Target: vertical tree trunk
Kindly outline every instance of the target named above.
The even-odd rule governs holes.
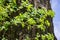
[[[48,10],[53,10],[51,9],[50,0],[29,0],[29,2],[33,4],[35,9],[39,8],[40,6],[41,8],[44,7]],[[49,26],[51,27],[46,30],[50,33],[53,33],[54,34],[54,31],[53,20],[50,16],[47,16],[47,18],[49,21],[51,25]],[[31,40],[34,40],[34,36],[36,32],[36,28],[35,27],[31,29]],[[17,0],[16,2],[19,7],[21,3],[21,0]],[[21,38],[23,38],[23,34],[24,30],[22,33],[20,32],[22,35],[20,37],[19,35],[19,40],[24,40]],[[14,40],[15,40],[14,35],[14,34],[12,34],[13,33],[12,29],[11,32],[12,35],[13,35],[13,39],[12,38],[8,40]],[[54,36],[54,40],[57,40],[55,36]],[[18,13],[17,11],[16,13]],[[18,30],[17,29],[17,31],[18,31]],[[40,40],[41,40],[41,39],[40,38]]]
[[[31,4],[32,3],[33,3],[35,8],[41,7],[42,8],[43,7],[47,9],[48,10],[52,10],[51,7],[50,0],[29,0]],[[53,33],[54,34],[54,29],[53,22],[53,18],[49,16],[47,16],[47,18],[51,25],[50,26],[47,30],[49,33]],[[55,36],[55,34],[54,36],[54,40],[57,40]]]

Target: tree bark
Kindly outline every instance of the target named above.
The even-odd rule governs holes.
[[[39,7],[43,8],[41,7],[43,7],[47,9],[48,10],[52,10],[51,7],[50,0],[29,0],[30,2],[31,3],[35,5],[33,6],[37,9]],[[53,23],[53,18],[49,16],[48,15],[46,19],[50,22],[50,27],[47,29],[49,33],[53,33],[54,34],[54,28]],[[57,39],[55,36],[55,34],[54,36],[54,40],[58,40]]]
[[[22,29],[21,25],[19,25],[16,27],[14,25],[12,25],[13,27],[10,27],[9,30],[6,32],[7,34],[4,35],[7,35],[8,40],[16,40],[17,37],[19,40],[24,40],[24,37],[26,36],[27,33],[29,36],[30,37],[30,40],[34,40],[34,38],[37,32],[39,32],[40,34],[42,34],[42,31],[40,31],[40,29],[36,29],[36,27],[33,27],[32,29],[30,29],[30,31],[27,30],[27,28]],[[53,10],[51,8],[50,0],[29,0],[30,3],[33,4],[34,7],[35,9],[38,9],[38,8],[46,8],[47,10]],[[53,18],[50,17],[50,16],[47,16],[46,19],[50,22],[51,25],[50,26],[49,28],[46,28],[47,29],[47,32],[52,33],[54,35],[54,40],[57,40],[54,34]],[[14,18],[15,16],[19,15],[18,13],[20,13],[21,12],[21,10],[18,10],[18,11],[12,13],[17,13],[17,14],[15,14],[16,15],[12,14],[12,16],[11,17]],[[16,0],[17,6],[20,6],[21,5],[21,0]],[[41,40],[40,37],[39,40]],[[24,8],[23,10],[25,10]],[[14,35],[12,36],[12,35]],[[14,16],[13,15],[14,15]],[[1,33],[2,34],[2,33]],[[8,34],[8,35],[7,34]]]

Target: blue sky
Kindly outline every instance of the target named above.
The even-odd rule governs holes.
[[[54,31],[56,36],[58,40],[60,40],[60,0],[51,0],[51,5],[54,12],[55,12],[55,16],[53,20],[54,26]]]

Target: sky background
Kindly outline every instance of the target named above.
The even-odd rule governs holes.
[[[54,26],[54,31],[56,36],[58,40],[60,40],[60,0],[51,0],[51,5],[54,12],[55,12],[55,16],[53,20]]]

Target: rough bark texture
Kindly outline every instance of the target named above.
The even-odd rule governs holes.
[[[24,40],[25,35],[28,34],[31,39],[29,40],[34,40],[34,38],[37,32],[39,32],[39,34],[42,34],[43,32],[39,30],[41,29],[36,29],[34,26],[32,29],[31,28],[29,32],[27,29],[27,28],[22,29],[21,25],[19,24],[16,28],[14,27],[16,26],[12,25],[11,24],[8,31],[4,32],[4,30],[1,32],[0,33],[2,36],[3,34],[7,36],[5,37],[9,40],[16,40],[17,37],[19,40]],[[36,9],[39,8],[43,8],[44,7],[48,10],[53,10],[51,9],[50,0],[29,0],[30,3],[33,4]],[[53,33],[54,34],[54,32],[53,19],[49,16],[48,15],[46,19],[48,19],[51,25],[50,24],[50,28],[45,28],[48,30],[44,33],[46,34],[46,32]],[[13,18],[18,15],[20,15],[18,13],[22,10],[17,10],[19,11],[14,12],[15,14],[11,14],[11,18]],[[19,7],[21,3],[21,0],[17,0],[16,2]],[[54,40],[57,40],[55,36],[54,36]],[[41,40],[41,38],[38,39]],[[11,26],[15,26],[13,27]],[[16,14],[16,13],[17,13],[18,14]],[[14,15],[14,16],[13,17],[13,15]],[[0,39],[1,39],[1,38],[0,37]]]
[[[50,0],[34,0],[34,6],[35,8],[42,7],[40,8],[44,7],[48,10],[52,10],[51,7]],[[49,33],[53,33],[54,34],[54,31],[53,20],[50,16],[47,16],[47,18],[49,21],[51,25],[50,24],[50,28],[47,29]],[[57,40],[55,36],[54,36],[54,40]],[[32,3],[32,0],[29,1]]]
[[[40,7],[41,8],[45,7],[47,10],[52,10],[51,7],[50,0],[29,0],[30,3],[33,4],[36,9]],[[47,32],[52,33],[54,34],[54,30],[53,21],[53,19],[49,16],[48,15],[46,19],[48,19],[51,25],[50,24],[50,28],[47,28]],[[30,40],[33,40],[33,36],[35,35],[36,29],[34,27],[31,32],[33,33],[31,33],[32,37],[31,35],[32,39]],[[57,40],[55,36],[54,35],[54,40]],[[17,3],[18,3],[18,2],[17,1]],[[41,40],[41,39],[40,38],[40,40]]]

